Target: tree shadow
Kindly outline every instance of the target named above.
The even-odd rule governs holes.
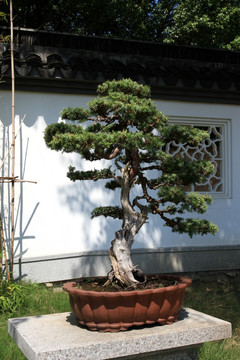
[[[14,226],[15,231],[14,238],[14,263],[16,262],[16,258],[20,259],[27,253],[28,249],[24,249],[23,242],[27,239],[35,239],[35,235],[27,235],[28,228],[37,211],[39,203],[36,203],[25,225],[23,218],[24,208],[24,188],[28,184],[23,182],[15,182],[15,202],[14,211],[15,215]],[[8,259],[10,259],[11,255],[11,183],[1,183],[1,211],[3,223],[4,237],[6,244],[6,248],[8,255]],[[19,154],[18,163],[18,167],[15,171],[17,179],[23,180],[24,179],[27,162],[28,152],[28,139],[25,147],[23,147],[23,140],[22,128],[20,128],[18,141],[16,143],[16,153]],[[10,131],[9,126],[2,124],[1,131],[2,129],[2,147],[1,162],[5,157],[11,145],[10,136]],[[5,177],[7,176],[11,176],[10,160],[11,156],[11,151],[5,161],[1,169],[1,176]],[[23,277],[21,266],[21,260],[18,263],[18,279]],[[15,121],[21,123],[18,115],[15,120]]]
[[[72,214],[81,214],[84,218],[84,227],[82,230],[81,236],[84,240],[85,244],[88,244],[89,250],[105,249],[109,247],[110,242],[114,237],[115,232],[121,227],[121,221],[118,220],[101,216],[91,219],[91,212],[97,207],[111,205],[118,203],[119,192],[108,191],[104,186],[106,182],[105,180],[99,180],[97,183],[89,180],[72,182],[70,179],[68,184],[58,188],[58,196],[61,204],[69,209]],[[84,171],[89,168],[89,164],[79,156],[70,162],[77,170]],[[104,168],[99,161],[94,164],[91,164],[91,168]],[[65,166],[65,159],[61,161]]]

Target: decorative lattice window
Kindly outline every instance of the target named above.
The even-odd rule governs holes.
[[[199,184],[195,184],[185,190],[189,191],[208,192],[213,196],[220,197],[230,197],[230,166],[231,162],[230,155],[230,143],[229,139],[230,133],[230,120],[224,119],[217,120],[215,119],[189,118],[170,117],[170,124],[176,124],[199,128],[208,132],[211,137],[195,147],[172,141],[166,145],[166,151],[174,156],[183,157],[190,160],[206,160],[211,161],[216,171],[208,178],[206,182]]]

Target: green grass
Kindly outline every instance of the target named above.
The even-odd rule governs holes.
[[[25,360],[26,358],[17,346],[8,333],[8,318],[20,317],[29,316],[40,315],[52,313],[65,312],[70,311],[69,298],[67,293],[62,291],[60,292],[55,292],[53,288],[47,289],[44,285],[30,284],[24,284],[23,287],[24,297],[24,301],[21,305],[19,309],[10,314],[8,313],[0,314],[0,360]]]
[[[232,323],[233,335],[231,339],[206,343],[200,348],[199,355],[199,360],[240,360],[240,283],[223,283],[213,282],[203,283],[200,281],[195,281],[187,290],[185,302],[185,306],[189,307],[230,322]]]
[[[226,283],[194,281],[191,287],[187,289],[186,297],[184,305],[222,319],[231,322],[233,327],[233,338],[222,341],[211,342],[203,345],[199,352],[199,360],[240,360],[240,283]],[[0,360],[24,360],[26,359],[13,340],[8,334],[7,327],[7,321],[9,317],[20,317],[70,311],[68,294],[64,292],[55,292],[53,288],[47,289],[44,285],[28,284],[24,284],[22,290],[24,293],[24,300],[20,307],[10,314],[6,313],[0,314]]]

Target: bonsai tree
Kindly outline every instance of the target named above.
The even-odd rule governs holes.
[[[109,255],[112,268],[108,275],[108,282],[116,282],[123,287],[134,288],[141,283],[145,282],[146,278],[142,271],[133,264],[131,257],[131,249],[136,235],[148,218],[149,214],[158,215],[174,232],[187,233],[191,237],[195,234],[216,234],[217,226],[207,220],[185,217],[181,216],[186,212],[204,213],[211,202],[211,196],[186,191],[188,185],[204,181],[214,170],[213,165],[207,161],[193,161],[179,157],[175,157],[165,152],[165,145],[170,141],[190,144],[194,146],[208,137],[208,133],[198,129],[182,126],[168,126],[167,118],[162,112],[158,111],[150,97],[150,88],[128,79],[118,81],[107,81],[97,87],[98,96],[87,104],[90,109],[80,108],[70,108],[62,110],[62,118],[72,122],[50,124],[45,131],[45,141],[48,147],[58,151],[79,153],[85,160],[92,161],[103,159],[109,160],[109,166],[101,170],[79,171],[70,166],[67,176],[73,181],[80,180],[93,180],[106,179],[105,187],[110,190],[120,189],[120,206],[99,206],[92,211],[92,217],[101,216],[117,218],[122,220],[122,227],[116,232],[109,251]],[[138,196],[132,196],[132,189],[137,186]],[[80,124],[87,122],[84,127]]]

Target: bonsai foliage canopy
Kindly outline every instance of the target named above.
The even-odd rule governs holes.
[[[165,145],[170,141],[189,144],[195,146],[209,137],[207,132],[186,126],[168,125],[168,118],[158,110],[151,99],[150,88],[128,79],[117,80],[107,81],[97,87],[98,96],[88,103],[88,108],[67,108],[62,111],[62,118],[69,121],[49,125],[45,131],[45,141],[48,147],[58,151],[79,153],[85,160],[92,161],[104,159],[109,161],[109,166],[100,170],[80,171],[70,166],[67,176],[73,181],[80,180],[94,180],[105,179],[105,187],[110,191],[120,187],[120,203],[118,207],[109,205],[98,207],[92,211],[92,217],[103,215],[115,218],[122,219],[122,228],[116,232],[109,251],[112,269],[109,273],[109,280],[118,282],[124,287],[134,287],[145,280],[143,273],[133,265],[130,253],[135,236],[151,214],[158,215],[174,232],[187,233],[191,237],[195,234],[216,234],[217,226],[204,219],[184,217],[184,212],[204,213],[212,200],[210,196],[193,192],[186,191],[188,185],[203,182],[214,170],[213,165],[208,161],[194,161],[180,157],[175,157],[165,152]],[[132,195],[134,186],[136,190]]]

